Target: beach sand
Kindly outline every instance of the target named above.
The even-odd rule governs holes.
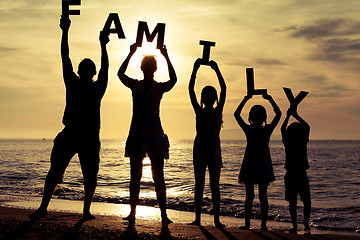
[[[57,209],[54,211],[49,211],[47,216],[42,219],[34,221],[29,219],[28,215],[34,211],[34,206],[39,204],[39,202],[28,201],[24,202],[2,202],[0,208],[0,237],[6,239],[228,239],[232,240],[237,239],[263,239],[267,240],[272,239],[289,240],[314,239],[323,240],[360,239],[360,234],[344,234],[336,232],[324,232],[317,230],[313,230],[311,235],[301,233],[296,235],[288,233],[284,225],[269,222],[269,232],[257,230],[258,222],[254,220],[254,229],[248,230],[241,230],[224,217],[224,222],[229,226],[223,229],[218,229],[211,224],[212,216],[208,215],[204,215],[202,226],[191,226],[184,224],[191,221],[194,213],[175,211],[169,211],[169,217],[175,222],[164,228],[159,220],[159,212],[157,208],[145,207],[139,206],[137,213],[140,217],[136,221],[135,225],[130,224],[121,218],[128,213],[128,206],[120,204],[102,204],[94,203],[92,207],[96,217],[94,220],[82,221],[82,216],[79,211],[81,205],[81,201],[71,201],[52,199],[52,209]],[[100,207],[103,214],[98,214]],[[75,207],[77,211],[70,210]],[[115,212],[120,210],[122,214]],[[58,208],[60,204],[63,208]],[[243,219],[237,223],[243,222]]]

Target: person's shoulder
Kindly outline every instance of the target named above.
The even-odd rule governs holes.
[[[69,76],[64,77],[64,81],[65,81],[67,87],[69,87],[73,86],[78,85],[80,81],[80,77],[76,74],[73,71],[72,74],[68,75]]]

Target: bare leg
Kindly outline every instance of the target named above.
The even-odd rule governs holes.
[[[47,213],[47,209],[52,196],[57,185],[56,183],[52,183],[45,181],[44,187],[44,191],[41,204],[39,208],[33,213],[29,217],[33,219],[45,217]]]
[[[254,198],[254,184],[245,184],[246,191],[245,206],[245,226],[239,227],[242,229],[249,229],[250,227],[250,221],[252,213],[252,205]]]
[[[268,214],[268,204],[267,193],[267,189],[268,185],[266,184],[259,184],[259,198],[261,206],[261,229],[267,231],[266,222],[267,224]]]
[[[195,186],[195,192],[194,196],[195,200],[195,220],[192,222],[188,224],[190,225],[201,225],[201,212],[202,206],[203,194],[205,182],[205,178],[206,166],[202,166],[194,165]]]
[[[290,215],[292,223],[292,228],[288,231],[291,233],[296,234],[297,232],[297,199],[289,201],[289,207]]]
[[[160,209],[161,210],[162,224],[166,225],[173,222],[167,217],[166,208],[166,188],[163,169],[164,167],[164,159],[160,158],[152,159],[151,157],[151,161],[152,173],[155,185],[155,189]]]
[[[94,219],[95,218],[90,212],[90,206],[95,192],[96,186],[96,184],[85,184],[84,187],[84,200],[83,215],[83,219],[86,220]]]
[[[130,158],[131,172],[130,189],[129,187],[130,193],[130,205],[131,209],[130,214],[126,217],[122,219],[126,220],[133,221],[135,220],[136,211],[136,207],[138,203],[139,199],[140,187],[140,182],[142,175],[142,159],[138,158]]]
[[[220,197],[220,193],[219,184],[220,178],[221,168],[212,167],[210,168],[209,166],[210,186],[212,193],[212,198],[214,213],[214,222],[215,226],[221,228],[226,226],[219,221],[220,204],[221,199]]]
[[[311,200],[310,198],[305,200],[304,201],[304,227],[305,231],[310,231],[310,227],[309,223],[311,208]]]

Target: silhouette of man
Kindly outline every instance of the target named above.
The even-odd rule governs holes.
[[[93,219],[94,217],[90,212],[90,206],[96,188],[100,157],[99,158],[100,144],[99,136],[100,126],[100,110],[101,100],[106,90],[108,81],[108,65],[109,67],[106,45],[109,41],[109,35],[100,31],[101,59],[101,68],[99,72],[97,81],[93,81],[96,71],[96,67],[93,61],[87,58],[83,59],[78,66],[78,76],[74,73],[71,61],[69,57],[68,34],[71,22],[70,19],[61,18],[60,22],[60,26],[62,30],[61,51],[63,70],[63,77],[66,89],[66,105],[62,121],[65,127],[55,138],[50,160],[51,166],[45,181],[43,197],[40,207],[29,217],[34,218],[40,218],[45,216],[47,212],[47,208],[55,188],[62,180],[65,170],[73,156],[78,153],[84,180],[84,197],[83,220]]]
[[[154,56],[145,56],[141,63],[141,69],[144,75],[144,79],[140,81],[128,77],[125,73],[130,60],[133,55],[136,51],[137,45],[133,44],[127,57],[122,64],[118,72],[118,77],[125,86],[131,89],[133,98],[133,113],[131,125],[128,138],[126,143],[125,156],[130,158],[131,175],[130,186],[130,198],[131,212],[125,219],[131,222],[135,220],[136,206],[139,200],[140,184],[142,173],[142,162],[144,157],[148,155],[150,159],[156,193],[161,212],[162,224],[166,225],[173,222],[167,218],[166,209],[166,189],[163,170],[164,164],[164,160],[169,158],[168,148],[169,144],[167,137],[164,133],[161,124],[159,113],[160,104],[163,94],[171,90],[177,81],[176,73],[170,61],[165,45],[160,50],[161,54],[163,55],[167,63],[170,81],[159,83],[154,80],[154,74],[157,69],[157,63]]]

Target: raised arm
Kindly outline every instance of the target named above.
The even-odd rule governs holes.
[[[248,126],[245,122],[241,116],[241,111],[242,113],[243,108],[248,100],[253,97],[251,96],[253,95],[246,95],[241,102],[237,108],[234,113],[234,116],[237,121],[239,125],[242,129],[246,128]]]
[[[225,103],[226,95],[226,85],[223,77],[216,62],[212,60],[211,62],[210,60],[210,65],[213,70],[214,70],[218,78],[220,87],[221,88],[219,102],[217,108],[222,111]]]
[[[97,83],[99,84],[101,91],[102,96],[105,92],[107,87],[108,81],[108,75],[109,63],[108,56],[107,52],[106,45],[109,41],[109,33],[106,33],[102,31],[101,30],[99,38],[101,49],[101,67],[99,72],[98,77]]]
[[[292,114],[295,119],[301,123],[299,124],[301,124],[306,128],[308,132],[310,131],[310,127],[308,123],[302,118],[298,115],[297,110],[297,108],[295,108]]]
[[[160,50],[161,53],[164,57],[167,63],[169,75],[170,80],[164,83],[162,86],[164,86],[163,89],[164,92],[170,91],[176,83],[177,81],[177,77],[175,71],[171,62],[168,55],[167,50],[165,45],[164,44]]]
[[[280,109],[277,105],[276,103],[271,96],[267,94],[264,94],[262,95],[264,99],[268,100],[273,108],[274,113],[275,111],[275,116],[270,124],[270,126],[274,129],[280,120],[282,114]]]
[[[130,46],[130,51],[127,57],[124,61],[120,67],[118,72],[118,76],[122,83],[126,86],[130,88],[132,88],[133,83],[134,83],[133,79],[132,79],[125,74],[127,68],[130,60],[133,55],[136,51],[137,50],[137,46],[136,43]]]
[[[293,110],[291,106],[290,107],[287,112],[286,118],[285,118],[283,123],[281,127],[281,130],[282,138],[285,138],[286,136],[286,131],[291,114],[292,116],[292,112]]]
[[[198,102],[196,96],[194,89],[196,76],[198,70],[201,64],[201,59],[199,58],[195,61],[193,69],[189,83],[189,87],[188,87],[190,99],[195,112],[196,112],[201,109],[201,107]]]
[[[69,52],[68,35],[71,22],[70,19],[66,18],[61,18],[60,21],[60,28],[62,29],[61,48],[61,54],[63,70],[63,77],[65,84],[66,85],[71,78],[74,73],[73,74],[73,69],[71,61],[69,56]]]

